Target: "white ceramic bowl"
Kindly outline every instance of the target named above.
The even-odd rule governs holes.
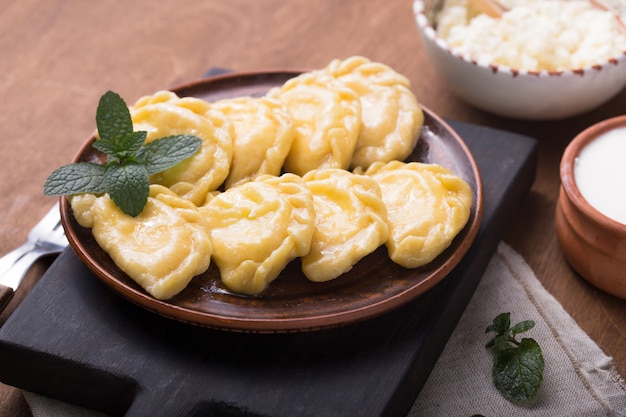
[[[576,115],[593,109],[604,103],[621,91],[626,84],[626,52],[603,64],[571,71],[545,71],[537,72],[513,69],[496,65],[483,65],[465,56],[453,52],[438,35],[426,16],[431,7],[433,0],[415,0],[413,6],[422,45],[433,66],[446,81],[449,88],[461,98],[480,109],[506,117],[531,120],[543,120],[560,119]]]

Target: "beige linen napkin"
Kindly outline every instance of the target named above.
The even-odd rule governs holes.
[[[546,291],[522,258],[506,244],[501,243],[474,295],[451,337],[410,413],[410,417],[424,416],[469,417],[476,413],[491,417],[513,416],[554,417],[560,416],[571,417],[626,416],[626,385],[616,372],[611,361],[562,308],[560,304]],[[511,312],[511,324],[524,320],[535,320],[535,327],[522,336],[534,338],[541,346],[545,362],[542,386],[534,404],[529,407],[516,406],[503,399],[491,383],[492,353],[484,346],[494,335],[485,333],[485,329],[501,312]]]
[[[542,286],[524,260],[506,244],[501,243],[475,293],[411,411],[408,417],[469,417],[476,413],[489,417],[519,416],[548,417],[594,417],[601,416],[626,417],[626,385],[616,372],[609,357],[583,332],[561,306]],[[501,312],[510,312],[512,324],[522,320],[535,320],[536,326],[523,336],[535,338],[541,346],[546,364],[543,384],[536,402],[531,407],[522,407],[511,404],[502,398],[491,382],[492,355],[484,346],[492,335],[485,333],[485,329]],[[35,417],[102,417],[102,414],[26,392],[25,396]]]

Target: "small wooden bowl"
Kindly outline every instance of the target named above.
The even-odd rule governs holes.
[[[564,152],[560,166],[561,185],[556,210],[556,231],[564,256],[573,269],[594,286],[606,292],[626,300],[626,225],[609,218],[591,205],[582,195],[575,181],[574,171],[576,159],[584,147],[604,133],[616,128],[626,127],[626,116],[620,116],[600,122],[586,129],[573,139]]]

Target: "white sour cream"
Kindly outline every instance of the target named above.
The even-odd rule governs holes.
[[[596,209],[608,217],[622,224],[626,224],[626,127],[610,130],[587,144],[581,151],[575,161],[574,174],[575,181],[583,197]]]

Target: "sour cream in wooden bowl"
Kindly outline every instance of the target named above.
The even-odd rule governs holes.
[[[588,143],[581,150],[575,161],[574,174],[576,183],[583,197],[596,209],[611,219],[626,225],[626,126],[609,130]]]
[[[556,212],[556,225],[557,235],[564,255],[569,264],[585,279],[602,290],[626,300],[626,169],[624,165],[624,155],[626,155],[626,116],[620,116],[593,125],[576,136],[564,151],[560,167],[561,185]]]

